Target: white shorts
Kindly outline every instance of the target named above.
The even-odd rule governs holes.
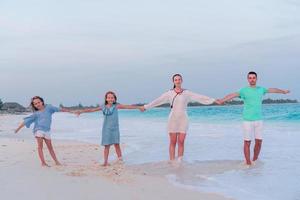
[[[259,139],[262,140],[263,120],[259,120],[257,121],[244,121],[243,124],[244,140],[249,141],[251,141],[252,136],[254,135],[255,139]]]
[[[46,132],[38,130],[38,131],[35,132],[34,135],[36,137],[44,138],[50,140],[51,140],[50,132]]]

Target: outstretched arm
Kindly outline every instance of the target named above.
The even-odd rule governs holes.
[[[267,92],[270,93],[274,93],[287,94],[291,92],[288,90],[284,90],[276,88],[269,88]]]
[[[119,109],[139,109],[140,111],[144,111],[144,110],[143,106],[128,105],[118,104],[117,107]]]
[[[98,111],[102,110],[101,107],[99,107],[95,108],[84,109],[74,112],[78,115],[79,115],[83,113],[97,112]]]
[[[169,93],[167,92],[163,94],[158,98],[147,104],[143,106],[145,110],[146,109],[149,109],[169,102],[169,95],[168,97]]]
[[[76,112],[66,108],[61,107],[60,110],[60,112],[66,112],[76,114]]]
[[[18,133],[20,129],[21,129],[25,126],[24,122],[22,122],[15,131],[15,133]]]
[[[29,128],[32,123],[34,123],[37,117],[36,113],[33,113],[33,114],[24,118],[24,120],[18,127],[15,131],[15,133],[16,133],[25,126],[28,128]]]
[[[239,93],[235,92],[236,93],[233,93],[226,95],[223,99],[219,100],[223,103],[224,103],[233,99],[240,96]]]
[[[191,100],[191,101],[195,101],[205,105],[213,104],[213,103],[217,101],[213,98],[209,98],[211,97],[206,96],[191,92],[192,91],[187,91],[189,96]]]

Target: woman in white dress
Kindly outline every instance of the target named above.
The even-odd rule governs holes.
[[[171,162],[175,159],[175,152],[177,142],[178,144],[178,161],[181,161],[183,156],[184,150],[184,143],[186,135],[188,128],[188,123],[187,106],[189,102],[198,102],[207,105],[212,104],[215,102],[220,104],[219,100],[216,100],[212,98],[191,92],[192,91],[182,89],[182,82],[183,80],[181,74],[175,74],[172,78],[174,85],[173,89],[163,94],[158,98],[148,104],[144,105],[145,110],[167,103],[170,103],[171,109],[168,120],[168,132],[170,137],[169,154]]]

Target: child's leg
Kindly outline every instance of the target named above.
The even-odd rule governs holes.
[[[38,147],[38,153],[42,166],[48,166],[46,162],[45,161],[43,151],[43,138],[39,137],[36,137],[36,139]]]
[[[117,156],[119,160],[122,160],[122,154],[121,149],[119,144],[114,144],[115,149]]]
[[[61,165],[59,161],[58,161],[52,145],[51,139],[48,139],[44,138],[46,144],[50,154],[53,160],[55,161],[56,165]]]
[[[108,159],[109,153],[110,145],[105,145],[104,152],[104,161],[103,166],[108,166]]]

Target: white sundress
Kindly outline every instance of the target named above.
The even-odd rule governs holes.
[[[188,90],[185,90],[181,93],[177,94],[174,90],[171,90],[163,94],[158,98],[150,103],[143,106],[147,110],[154,107],[167,103],[168,103],[172,104],[172,100],[173,102],[173,106],[169,115],[167,128],[169,133],[187,133],[188,129],[188,124],[189,126],[187,111],[187,106],[189,102],[198,102],[202,104],[208,105],[214,103],[215,99],[202,95],[194,93]]]

